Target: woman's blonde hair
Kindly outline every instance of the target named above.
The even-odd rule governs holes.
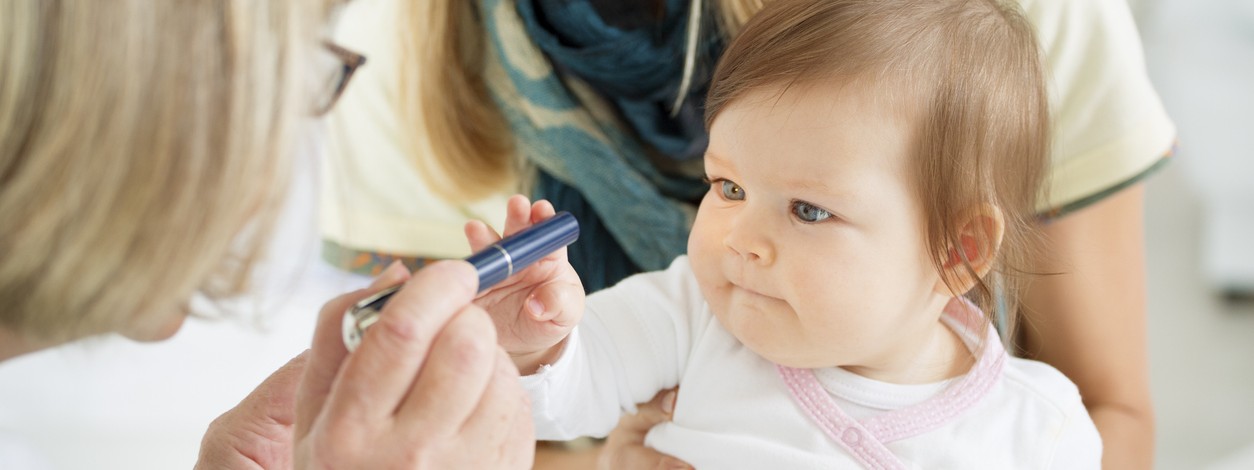
[[[401,1],[402,26],[400,30],[401,59],[398,64],[400,83],[400,116],[407,153],[434,194],[455,202],[478,200],[505,188],[515,177],[512,131],[488,92],[484,61],[488,60],[486,35],[479,20],[477,0]]]
[[[1032,26],[1014,5],[993,0],[776,0],[751,19],[726,51],[715,72],[706,104],[707,125],[739,98],[757,90],[785,90],[791,86],[840,86],[855,82],[872,85],[890,103],[903,107],[916,117],[915,186],[924,210],[928,249],[938,273],[946,273],[952,249],[958,249],[964,270],[976,285],[966,296],[988,313],[996,312],[999,300],[1006,313],[1015,312],[1017,298],[1035,248],[1035,208],[1048,162],[1049,120],[1044,71]],[[960,224],[972,208],[985,203],[999,207],[1005,220],[1004,234],[993,267],[1003,288],[1001,297],[975,270],[965,255]],[[977,240],[981,247],[996,247],[996,240]],[[954,279],[946,275],[943,280],[956,292]],[[1014,315],[1005,315],[1007,323],[1013,323]]]
[[[148,316],[187,308],[187,300],[198,290],[212,298],[239,293],[287,182],[295,117],[312,109],[307,65],[330,3],[292,0],[115,1],[5,0],[0,6],[0,168],[0,326],[39,341],[60,341],[132,327]],[[255,236],[240,239],[244,230]]]
[[[450,201],[458,202],[476,200],[507,188],[515,180],[520,164],[515,160],[512,130],[490,95],[485,74],[485,60],[496,60],[487,52],[487,36],[483,29],[477,0],[402,1],[402,24],[400,41],[403,59],[399,64],[401,122],[407,151],[426,182],[434,192]],[[717,12],[722,33],[732,35],[768,0],[712,0],[712,6]]]

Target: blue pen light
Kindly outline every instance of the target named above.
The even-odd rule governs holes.
[[[576,241],[579,235],[579,226],[574,216],[567,212],[560,212],[554,216],[503,239],[464,259],[475,267],[479,278],[479,292],[486,290],[548,255]],[[391,297],[402,287],[394,286],[361,301],[347,311],[343,320],[343,337],[346,347],[351,351],[355,349],[365,331],[378,320],[378,315]]]
[[[479,292],[484,291],[553,252],[574,242],[579,236],[579,226],[574,216],[567,212],[561,212],[554,216],[504,239],[464,259],[475,267],[479,275]]]

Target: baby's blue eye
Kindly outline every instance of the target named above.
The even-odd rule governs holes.
[[[802,201],[793,201],[791,211],[800,220],[807,223],[814,223],[823,221],[833,216],[826,210]]]
[[[733,182],[724,179],[721,183],[721,193],[724,198],[730,200],[742,200],[745,198],[745,194],[742,188],[737,185]]]

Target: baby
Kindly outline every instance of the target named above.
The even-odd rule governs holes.
[[[704,158],[709,185],[691,232],[687,254],[664,271],[638,275],[586,298],[562,251],[485,293],[478,301],[494,315],[502,345],[513,357],[532,396],[537,438],[554,439],[606,435],[622,414],[666,387],[681,386],[672,421],[650,431],[645,444],[702,468],[1098,468],[1101,442],[1072,382],[1048,365],[1007,356],[988,311],[1012,319],[1019,285],[1027,275],[1033,213],[1047,159],[1048,107],[1040,56],[1031,28],[1015,7],[992,0],[775,0],[749,22],[727,50],[716,71],[706,105],[710,144]],[[552,205],[517,196],[509,202],[506,234],[553,215]],[[465,230],[473,248],[482,248],[499,238],[486,225],[473,221]]]

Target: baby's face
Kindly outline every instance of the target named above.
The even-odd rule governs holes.
[[[722,325],[753,351],[779,364],[795,367],[832,367],[890,368],[906,359],[909,342],[923,342],[940,327],[937,317],[948,297],[926,251],[922,209],[911,189],[913,179],[907,171],[913,143],[909,119],[856,86],[832,87],[795,86],[779,98],[776,89],[751,93],[733,102],[713,122],[705,165],[711,185],[701,204],[689,242],[690,259],[705,298]]]

